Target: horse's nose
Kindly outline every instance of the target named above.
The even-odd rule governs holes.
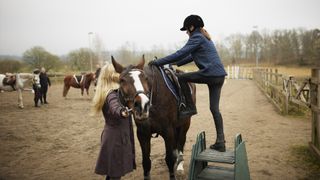
[[[150,105],[149,100],[149,98],[144,94],[139,94],[139,95],[136,99],[134,103],[134,106],[135,110],[141,114],[146,113],[148,113]]]
[[[134,107],[135,111],[140,112],[140,114],[142,110],[141,101],[135,101],[134,103]]]
[[[144,111],[147,112],[149,111],[150,106],[150,102],[148,101],[149,102],[145,104]]]

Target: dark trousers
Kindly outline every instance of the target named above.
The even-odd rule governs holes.
[[[41,103],[46,102],[47,102],[46,98],[47,96],[48,86],[42,85],[41,86],[41,100],[40,98]]]
[[[39,87],[35,84],[33,84],[34,96],[34,101],[36,108],[38,105],[38,103],[41,98],[41,88]]]
[[[217,142],[221,142],[224,141],[223,119],[219,109],[220,96],[222,87],[225,79],[225,76],[213,77],[208,77],[204,76],[197,72],[193,72],[189,73],[179,74],[178,77],[182,90],[185,89],[183,86],[187,86],[187,82],[190,82],[202,84],[207,84],[209,90],[210,106],[210,110],[212,114],[216,128],[217,136]],[[188,99],[187,96],[186,99]]]
[[[122,178],[120,177],[114,177],[106,176],[106,180],[120,180]]]

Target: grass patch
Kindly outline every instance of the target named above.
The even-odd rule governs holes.
[[[289,111],[288,111],[290,116],[297,117],[309,117],[310,115],[310,109],[306,107],[301,106],[293,103],[290,103],[289,106]]]
[[[319,179],[320,177],[320,161],[311,151],[307,145],[297,145],[291,147],[291,155],[292,159],[290,160],[296,167],[300,167],[301,168],[307,172],[307,176],[306,179]]]

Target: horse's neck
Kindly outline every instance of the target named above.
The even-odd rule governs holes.
[[[25,79],[21,78],[20,74],[16,74],[16,81],[15,85],[16,83],[16,88],[23,88],[25,81],[29,80],[27,79]]]
[[[29,80],[32,80],[34,77],[34,75],[29,73],[20,73],[16,74],[16,84],[17,88],[22,88],[24,87],[24,83]]]
[[[157,81],[161,80],[161,75],[159,69],[155,67],[149,66],[147,66],[144,70],[145,73],[148,79],[149,88],[152,89],[152,88],[156,88],[156,83],[160,83]]]

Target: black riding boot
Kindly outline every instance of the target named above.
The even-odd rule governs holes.
[[[225,152],[226,150],[224,136],[224,134],[220,134],[220,136],[218,133],[217,138],[215,144],[211,145],[210,148],[221,152]]]
[[[195,114],[197,114],[197,110],[195,105],[192,99],[191,91],[187,82],[181,81],[179,81],[181,89],[182,94],[179,96],[181,96],[180,101],[181,101],[179,107],[179,116],[180,118],[189,117]]]
[[[221,152],[225,152],[226,150],[225,144],[225,140],[223,126],[223,122],[222,117],[220,113],[216,113],[213,115],[217,117],[214,117],[214,121],[215,123],[217,136],[215,144],[211,145],[210,148]]]

